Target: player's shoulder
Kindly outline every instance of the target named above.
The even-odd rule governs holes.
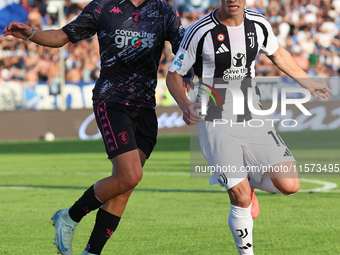
[[[166,1],[164,0],[153,0],[148,2],[151,4],[155,4],[160,10],[167,12],[165,11],[171,11],[169,10],[174,11],[175,9],[175,7]]]
[[[265,25],[270,25],[270,23],[266,17],[262,14],[256,11],[246,8],[245,8],[244,12],[245,18],[249,19],[249,20],[264,24]]]
[[[214,14],[215,11],[213,11],[205,15],[201,18],[195,22],[187,28],[187,36],[192,37],[200,37],[208,31],[209,31],[219,24],[219,23],[215,17]]]
[[[90,10],[97,11],[97,12],[102,10],[108,3],[109,2],[111,1],[109,0],[93,0],[87,4],[84,8],[83,10]]]
[[[181,44],[182,47],[187,50],[189,46],[189,45],[194,44],[196,45],[201,39],[206,34],[216,26],[219,24],[214,15],[215,10],[205,15],[201,18],[195,22],[186,29],[186,32]]]

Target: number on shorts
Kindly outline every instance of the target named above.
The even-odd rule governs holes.
[[[281,144],[285,145],[284,141],[283,140],[280,135],[279,135],[276,131],[274,135],[273,131],[269,131],[268,134],[272,136],[277,145],[277,146],[281,146]]]

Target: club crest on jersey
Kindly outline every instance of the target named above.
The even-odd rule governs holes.
[[[138,12],[134,12],[133,14],[132,12],[132,20],[135,25],[138,25],[140,23],[142,16],[142,14]]]
[[[217,36],[217,40],[221,42],[225,40],[225,36],[222,34],[218,34]]]
[[[120,133],[119,132],[118,137],[121,143],[124,143],[122,144],[127,145],[129,141],[129,137],[127,132],[125,131],[124,131]]]
[[[249,40],[250,40],[250,48],[254,48],[255,46],[255,34],[253,32],[249,32],[247,35]]]

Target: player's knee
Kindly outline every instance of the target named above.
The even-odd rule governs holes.
[[[251,204],[251,197],[249,192],[236,192],[230,196],[231,204],[235,206],[246,208]]]
[[[233,204],[232,202],[233,205],[245,208],[249,207],[249,206],[251,203],[251,197],[248,195],[241,195],[243,196],[238,196],[234,202]]]
[[[245,180],[239,183],[228,190],[228,192],[230,199],[232,205],[245,208],[249,207],[249,206],[251,203],[251,192],[248,180],[246,178]]]
[[[283,194],[287,195],[291,195],[297,192],[300,188],[300,182],[297,178],[297,180],[292,180],[285,185],[279,189]]]
[[[142,169],[140,169],[134,173],[132,177],[131,175],[131,179],[130,184],[132,187],[132,188],[136,187],[141,180],[143,176],[143,172]]]
[[[124,175],[124,180],[122,181],[122,185],[125,187],[123,188],[126,192],[136,187],[142,178],[143,174],[143,173],[142,169],[137,169],[139,170],[133,171],[129,173],[125,176]]]

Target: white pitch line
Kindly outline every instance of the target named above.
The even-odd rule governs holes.
[[[302,189],[298,192],[327,192],[333,190],[338,187],[336,183],[334,183],[326,181],[315,180],[311,179],[301,178],[300,181],[304,182],[313,183],[317,184],[324,185],[324,186],[320,188],[308,189]]]
[[[104,172],[72,172],[69,173],[65,172],[57,172],[0,172],[0,175],[6,176],[15,175],[21,175],[19,176],[28,175],[75,175],[73,174],[80,175],[107,175],[110,173]],[[298,191],[304,193],[313,192],[332,192],[336,193],[340,192],[340,190],[335,190],[338,186],[336,183],[325,181],[302,178],[301,177],[300,181],[310,183],[318,184],[324,186],[319,188],[307,189],[301,189]],[[163,176],[190,176],[190,173],[178,172],[145,172],[144,175]],[[15,189],[19,190],[26,189],[51,189],[51,187],[41,187],[19,186],[1,186],[0,184],[0,189]],[[162,191],[184,191],[182,192],[189,191],[198,191],[194,189],[162,189]],[[202,192],[217,192],[221,191],[222,192],[226,190],[222,188],[220,189],[212,189],[202,190]],[[56,187],[52,189],[64,189],[60,187]]]
[[[218,192],[216,193],[222,192],[226,192],[225,189],[173,189],[145,189],[141,188],[141,189],[136,188],[135,191],[140,192],[140,191],[163,192],[198,192],[205,193]],[[40,189],[47,190],[57,189],[68,190],[75,190],[83,189],[81,188],[64,187],[40,187],[20,186],[0,186],[0,190],[36,190]],[[303,190],[299,190],[298,193],[309,193],[313,192],[318,193],[340,193],[340,190],[326,190],[308,189],[310,190],[305,189]],[[266,191],[257,190],[258,192],[263,193]],[[85,191],[86,188],[83,188]]]
[[[302,182],[306,182],[319,184],[324,186],[320,188],[308,189],[302,189],[297,192],[302,193],[308,193],[313,192],[326,193],[324,192],[333,193],[339,193],[340,191],[338,188],[336,191],[337,184],[330,182],[317,180],[307,179],[301,179]],[[136,191],[150,191],[171,192],[201,192],[203,193],[208,192],[225,192],[225,188],[213,189],[164,189],[142,188],[136,188]],[[81,187],[47,187],[17,186],[1,186],[0,184],[0,190],[10,189],[15,190],[24,190],[45,189],[81,189]],[[260,192],[264,192],[265,191],[257,190]]]
[[[14,176],[18,175],[22,176],[27,175],[59,175],[57,176],[64,175],[85,175],[83,176],[90,175],[109,175],[111,171],[105,172],[67,172],[55,171],[56,170],[49,172],[0,172],[0,176]],[[190,173],[182,172],[144,172],[144,175],[161,176],[190,176]]]

